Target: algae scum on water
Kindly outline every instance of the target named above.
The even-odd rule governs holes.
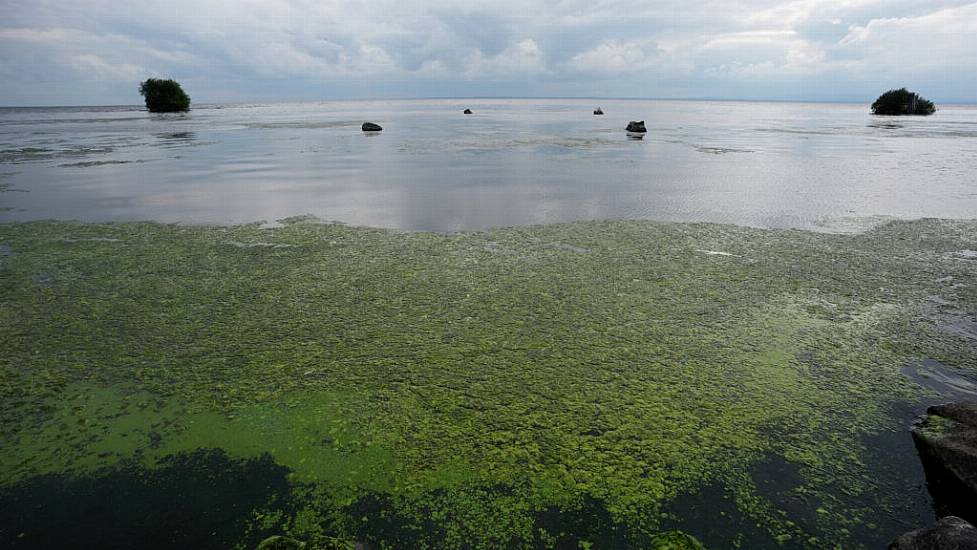
[[[219,228],[134,223],[96,224],[43,222],[0,225],[0,546],[37,549],[84,541],[94,547],[252,548],[267,535],[286,535],[319,547],[451,547],[674,548],[877,547],[930,517],[902,411],[936,395],[916,372],[937,364],[958,381],[977,376],[977,258],[977,221],[893,222],[858,236],[634,221],[589,222],[455,234],[397,233],[292,219],[272,230],[253,225]]]

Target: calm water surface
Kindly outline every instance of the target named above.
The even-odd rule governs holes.
[[[721,222],[762,227],[844,229],[891,217],[977,217],[977,107],[948,105],[929,118],[872,117],[866,105],[679,101],[508,100],[413,100],[397,101],[200,105],[185,115],[152,115],[137,107],[0,109],[0,221],[41,219],[132,220],[219,224],[274,220],[302,214],[359,225],[439,231],[610,218]],[[649,131],[644,140],[630,140],[622,129],[630,119],[645,120]],[[368,119],[385,127],[379,135],[364,134],[358,127]],[[590,114],[600,104],[606,116]]]

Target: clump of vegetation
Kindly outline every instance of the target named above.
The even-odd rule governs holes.
[[[294,218],[271,230],[257,225],[226,227],[44,222],[0,224],[0,534],[0,547],[13,547],[36,519],[3,495],[37,495],[38,479],[104,480],[103,469],[134,462],[153,484],[171,483],[174,463],[203,492],[254,495],[213,517],[222,547],[253,548],[257,538],[275,534],[305,542],[307,550],[329,537],[384,548],[655,548],[698,539],[706,548],[878,548],[919,520],[908,483],[880,439],[913,448],[895,402],[918,399],[923,391],[902,370],[925,356],[971,377],[977,375],[977,345],[954,327],[977,313],[977,263],[961,254],[974,248],[977,221],[924,220],[893,223],[859,235],[631,221],[587,222],[442,235],[347,227]],[[216,473],[205,490],[199,471]],[[151,484],[132,474],[137,491]]]
[[[897,90],[890,90],[884,93],[873,103],[871,107],[873,114],[880,115],[931,115],[937,110],[932,101],[927,100],[916,93],[908,91],[905,87]]]
[[[164,79],[150,78],[140,84],[140,94],[144,97],[147,109],[151,112],[179,112],[188,111],[190,107],[190,99],[179,83],[171,79]]]

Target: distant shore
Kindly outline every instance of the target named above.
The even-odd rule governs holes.
[[[652,97],[560,97],[538,96],[529,97],[509,96],[433,96],[412,98],[400,97],[324,98],[264,99],[224,101],[208,100],[195,103],[194,109],[222,106],[266,104],[277,103],[322,103],[343,102],[348,103],[365,102],[408,101],[446,101],[543,100],[576,101],[598,102],[603,101],[720,102],[822,104],[867,105],[873,101],[871,97],[832,100],[816,99],[752,98],[716,98],[706,97],[684,98]],[[93,104],[70,105],[0,105],[0,109],[41,109],[64,108],[129,108],[145,110],[145,105],[139,103]],[[953,100],[941,100],[937,102],[942,105],[961,106],[977,106],[977,101]]]

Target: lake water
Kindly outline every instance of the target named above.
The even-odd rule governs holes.
[[[858,228],[888,218],[973,218],[977,212],[977,106],[945,105],[932,117],[895,118],[871,116],[867,105],[690,101],[469,99],[215,105],[199,105],[186,115],[152,115],[138,107],[52,108],[0,108],[0,221],[41,219],[132,220],[219,224],[265,221],[306,214],[350,224],[410,230],[445,231],[609,218],[718,222],[763,227],[790,227],[828,230]],[[623,128],[631,120],[646,120],[648,135],[642,140],[629,139]],[[372,136],[359,130],[363,121],[379,122],[385,130]],[[590,114],[599,105],[607,115]]]
[[[0,274],[5,278],[0,339],[9,358],[0,367],[9,397],[0,411],[17,422],[0,457],[0,492],[0,539],[40,549],[93,538],[92,524],[129,546],[167,546],[169,532],[224,548],[302,523],[310,530],[347,521],[354,540],[443,540],[459,525],[490,541],[500,532],[627,548],[629,529],[687,531],[712,548],[819,548],[836,539],[871,549],[934,519],[923,470],[906,427],[932,402],[973,398],[973,246],[961,233],[919,224],[876,238],[637,224],[551,227],[430,239],[329,226],[189,231],[167,226],[0,225]],[[236,224],[305,215],[362,226],[441,231],[612,218],[707,222],[834,231],[857,230],[891,218],[977,218],[977,106],[945,106],[932,117],[874,118],[865,105],[686,101],[501,100],[415,100],[196,106],[188,115],[151,115],[139,107],[0,108],[0,222],[37,219],[152,220],[193,224]],[[623,129],[630,119],[646,120],[648,135],[632,140]],[[914,383],[933,391],[913,401],[904,384]],[[362,133],[364,120],[383,124],[383,133]]]

